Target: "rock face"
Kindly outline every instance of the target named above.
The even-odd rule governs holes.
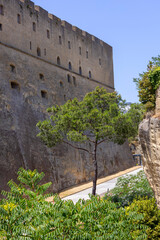
[[[143,165],[145,173],[152,188],[155,194],[156,199],[159,207],[160,209],[160,189],[159,185],[160,181],[160,115],[156,115],[146,119],[144,119],[139,128],[139,134],[141,145],[143,152]]]
[[[142,121],[139,127],[139,133],[140,141],[143,153],[143,164],[145,173],[151,186],[153,190],[154,191],[158,206],[160,209],[160,87],[157,91],[156,104],[156,108],[155,112],[156,114],[152,116],[148,116],[147,118]]]

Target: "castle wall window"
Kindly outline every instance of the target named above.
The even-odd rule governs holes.
[[[32,44],[30,40],[30,50],[32,50]]]
[[[99,58],[99,65],[101,65],[101,58]]]
[[[82,69],[83,68],[79,67],[79,74],[82,75]]]
[[[47,38],[50,39],[50,32],[51,31],[47,30]]]
[[[37,23],[33,22],[32,27],[34,32],[36,32],[36,24]]]
[[[48,97],[47,91],[43,90],[41,90],[41,97],[47,99]]]
[[[60,35],[59,37],[59,43],[61,46],[62,43],[62,39]]]
[[[46,48],[44,50],[44,55],[46,56],[47,55]]]
[[[68,65],[69,70],[72,70],[72,65],[70,61]]]
[[[63,87],[63,83],[64,82],[60,81],[60,87]]]
[[[3,5],[0,5],[0,15],[4,15],[4,9]]]
[[[66,95],[64,95],[64,101],[66,101]]]
[[[67,78],[69,84],[71,81],[70,75],[68,73]]]
[[[14,72],[15,74],[15,66],[12,64],[10,64],[10,68],[11,72]]]
[[[2,31],[2,24],[0,22],[0,31]]]
[[[39,78],[42,80],[44,80],[44,76],[41,72],[39,75]]]
[[[81,55],[81,47],[79,47],[79,55]]]
[[[86,57],[88,60],[88,51],[86,51]]]
[[[58,55],[57,60],[57,64],[60,65],[61,65],[60,58]]]
[[[91,75],[91,71],[89,71],[89,78],[93,77]]]
[[[71,49],[71,44],[69,40],[68,43],[68,49]]]
[[[17,23],[20,24],[21,24],[21,18],[20,14],[17,14]]]
[[[76,83],[76,79],[73,75],[73,82],[74,86],[78,85]]]
[[[41,56],[41,51],[39,47],[37,49],[37,56],[41,57],[39,56]]]
[[[10,84],[12,89],[20,90],[20,86],[17,82],[13,81],[11,81]]]

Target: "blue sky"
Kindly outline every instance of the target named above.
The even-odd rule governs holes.
[[[92,0],[83,0],[79,1],[71,0],[34,0],[35,4],[41,6],[49,12],[66,21],[92,34],[106,42],[113,47],[114,74],[115,88],[122,96],[125,99],[129,102],[137,102],[138,100],[136,86],[133,82],[133,78],[136,77],[145,70],[148,63],[152,56],[157,56],[160,52],[160,0]]]

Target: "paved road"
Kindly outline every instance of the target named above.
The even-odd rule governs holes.
[[[97,191],[96,191],[98,195],[104,194],[109,188],[109,190],[114,188],[116,184],[117,180],[117,178],[115,178],[113,179],[108,181],[101,184],[97,185]],[[63,200],[66,200],[71,199],[75,204],[81,197],[81,199],[85,199],[85,200],[89,199],[88,193],[92,193],[92,188],[88,188],[88,189],[82,191],[69,196],[63,198]],[[137,174],[140,170],[143,170],[143,168],[139,168],[139,169],[133,171],[128,173],[129,174],[121,175],[124,176],[129,175],[133,174],[133,175]]]

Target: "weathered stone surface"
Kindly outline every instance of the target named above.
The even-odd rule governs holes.
[[[160,86],[156,93],[156,104],[155,115],[152,114],[154,113],[148,113],[146,117],[141,123],[139,127],[139,133],[140,141],[143,153],[143,162],[144,170],[148,179],[149,182],[153,190],[154,191],[158,206],[160,209],[160,186],[159,188],[160,180]]]
[[[160,186],[159,188],[160,180],[160,115],[157,115],[153,116],[143,120],[139,127],[139,134],[141,145],[143,152],[143,165],[145,173],[152,188],[155,194],[156,199],[159,207],[160,209]]]
[[[92,163],[87,154],[83,152],[76,151],[66,146],[62,145],[54,149],[48,149],[36,136],[38,132],[36,128],[37,121],[47,118],[46,108],[53,104],[64,103],[63,96],[66,90],[61,90],[58,86],[57,82],[53,81],[53,76],[60,78],[61,70],[58,74],[58,69],[54,69],[38,60],[0,45],[0,55],[3,59],[0,64],[0,76],[1,80],[0,87],[0,158],[0,189],[6,189],[7,183],[11,178],[15,179],[18,168],[22,167],[44,171],[46,175],[45,181],[52,181],[53,185],[52,190],[55,192],[76,184],[87,181],[92,179],[93,173]],[[130,151],[127,143],[121,146],[110,143],[100,146],[99,151],[99,176],[104,176],[125,169],[134,165]],[[78,83],[77,88],[70,87],[66,92],[70,97],[83,95],[88,91],[92,91],[97,85],[92,83],[86,86],[85,83]],[[14,61],[17,72],[13,73],[8,70],[9,63]],[[48,81],[40,80],[36,78],[40,70],[41,70]],[[42,98],[40,93],[41,89],[45,89],[48,94],[48,98]],[[11,80],[19,83],[19,89],[11,88]]]
[[[47,116],[46,112],[46,108],[55,104],[62,104],[67,100],[76,97],[80,99],[88,92],[92,91],[97,85],[105,87],[111,93],[114,89],[112,47],[87,33],[83,32],[79,29],[47,13],[44,9],[37,7],[35,9],[33,2],[26,0],[22,1],[16,0],[12,0],[8,1],[0,0],[0,5],[4,8],[3,14],[0,14],[0,22],[2,26],[2,30],[0,34],[0,189],[6,189],[8,180],[12,179],[16,180],[16,172],[20,166],[45,172],[46,176],[44,181],[53,181],[52,191],[56,192],[73,185],[91,180],[93,175],[93,169],[91,160],[86,153],[74,150],[63,145],[58,146],[54,149],[49,149],[36,137],[37,133],[36,124],[39,120],[43,120]],[[105,176],[127,168],[132,167],[134,164],[127,142],[122,146],[115,145],[112,143],[101,145],[98,152],[99,162],[98,160],[99,176]],[[20,15],[21,22],[17,22],[17,14]],[[33,31],[33,23],[36,24],[36,31]],[[60,59],[60,66],[57,60],[58,56]],[[67,47],[70,40],[71,48]],[[49,38],[47,37],[47,30],[49,31]],[[69,61],[73,67],[69,68]],[[82,73],[79,72],[79,67],[81,67]],[[38,49],[42,50],[39,55]],[[58,41],[61,36],[61,43]]]
[[[7,189],[7,183],[11,178],[15,180],[17,171],[19,167],[24,167],[41,171],[45,172],[46,176],[44,181],[53,181],[52,190],[54,193],[71,186],[91,180],[93,175],[93,169],[92,162],[87,153],[73,149],[65,145],[60,145],[53,149],[48,149],[36,136],[37,133],[36,124],[40,119],[44,119],[45,114],[43,113],[44,109],[38,109],[33,105],[27,103],[25,97],[24,100],[20,92],[18,97],[13,89],[10,96],[8,95],[1,106],[0,113],[0,147],[1,151],[0,158],[0,189]],[[98,151],[98,161],[99,177],[108,175],[125,169],[134,165],[127,141],[124,145],[120,146],[110,143],[101,145]],[[14,96],[16,100],[13,102]]]

